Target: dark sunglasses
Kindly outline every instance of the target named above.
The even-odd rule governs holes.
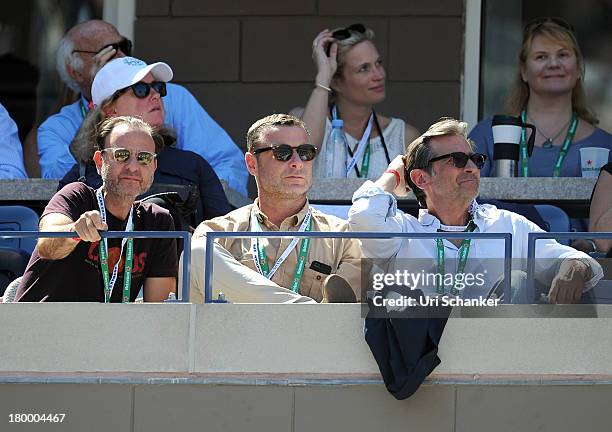
[[[133,46],[132,41],[124,37],[120,42],[116,43],[108,44],[104,46],[98,51],[78,50],[73,50],[72,53],[85,53],[96,54],[110,46],[111,47],[118,51],[120,51],[127,56],[130,56],[132,51]]]
[[[438,156],[433,158],[428,161],[428,165],[436,161],[445,159],[452,158],[454,166],[458,168],[464,168],[467,164],[470,159],[476,166],[479,170],[483,167],[487,157],[486,155],[478,153],[467,154],[462,152],[454,152]]]
[[[129,89],[131,89],[134,95],[138,98],[145,98],[150,95],[151,88],[155,90],[161,97],[165,97],[167,95],[167,91],[166,82],[154,81],[150,83],[140,82],[136,83],[126,88],[120,90],[115,93],[113,99],[116,99]]]
[[[252,153],[256,155],[271,150],[273,155],[273,158],[279,161],[285,162],[291,159],[294,149],[302,161],[311,161],[316,157],[318,148],[311,144],[302,144],[296,147],[289,146],[288,144],[281,144],[268,147],[255,149]]]
[[[333,39],[342,40],[347,39],[351,37],[351,32],[366,33],[366,28],[362,23],[357,23],[349,26],[345,28],[339,29],[333,32],[332,35]]]
[[[103,152],[111,152],[115,161],[121,163],[127,163],[133,153],[129,149],[121,148],[107,148],[100,151]],[[143,166],[149,166],[157,158],[157,154],[151,152],[145,151],[139,151],[134,155],[138,163]]]
[[[557,25],[567,30],[573,34],[575,31],[573,26],[569,23],[563,19],[558,17],[538,17],[528,22],[525,26],[523,30],[524,34],[535,31],[537,28],[546,23],[552,23]]]

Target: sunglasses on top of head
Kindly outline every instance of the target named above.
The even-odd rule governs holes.
[[[256,155],[268,151],[272,151],[273,157],[276,160],[285,162],[291,159],[294,149],[301,161],[312,161],[316,156],[318,151],[317,147],[311,144],[302,144],[296,147],[289,146],[288,144],[281,144],[279,145],[275,145],[268,147],[255,149],[251,152]]]
[[[121,163],[127,163],[132,155],[132,153],[129,149],[123,148],[108,148],[101,150],[102,153],[109,152],[111,153],[115,161]],[[138,163],[143,166],[149,166],[156,158],[158,154],[146,151],[139,151],[135,153],[135,157]]]
[[[535,30],[542,25],[548,23],[552,23],[568,31],[573,34],[575,31],[573,26],[569,23],[563,19],[558,17],[538,17],[528,22],[523,29],[523,33],[526,34],[531,31]]]
[[[133,45],[131,41],[127,38],[123,38],[120,42],[105,45],[101,49],[97,51],[79,50],[73,50],[72,53],[82,53],[97,54],[108,47],[111,47],[116,50],[121,52],[127,56],[130,56],[132,51]]]
[[[360,23],[356,23],[349,26],[345,28],[339,29],[332,33],[332,37],[337,40],[343,40],[347,39],[351,37],[351,32],[365,33],[366,29],[364,25]]]
[[[161,97],[165,97],[167,95],[167,91],[166,82],[158,81],[154,81],[150,83],[140,82],[136,83],[126,88],[120,90],[115,93],[114,99],[116,99],[129,89],[131,89],[134,95],[138,98],[145,98],[150,95],[151,88],[155,90]]]
[[[478,153],[467,154],[463,152],[454,152],[434,157],[428,161],[428,165],[436,161],[451,158],[455,167],[464,169],[470,159],[476,166],[479,170],[483,167],[487,157],[486,155]]]

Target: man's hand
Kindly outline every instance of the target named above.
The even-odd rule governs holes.
[[[580,260],[574,259],[565,259],[562,263],[557,274],[552,282],[548,297],[551,304],[562,304],[577,303],[580,299],[582,295],[586,281],[590,280],[592,276],[592,272],[589,266]]]
[[[93,56],[93,63],[91,68],[89,72],[92,83],[94,78],[97,73],[104,65],[115,57],[117,53],[116,49],[109,45]]]
[[[391,172],[386,172],[374,183],[387,192],[391,192],[398,196],[406,196],[409,190],[405,180],[405,169],[402,155],[399,155],[392,160],[387,169],[387,171],[396,171],[399,175],[399,183],[396,175]]]
[[[108,230],[107,224],[103,222],[99,211],[93,210],[84,213],[78,218],[73,227],[83,241],[93,242],[101,240],[98,230]]]

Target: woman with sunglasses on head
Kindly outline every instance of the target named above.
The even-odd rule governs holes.
[[[160,130],[166,145],[157,156],[158,164],[151,192],[175,191],[179,193],[181,200],[172,200],[171,205],[179,208],[170,210],[180,211],[196,210],[188,219],[190,225],[195,226],[201,221],[225,214],[231,209],[218,178],[214,171],[204,159],[194,152],[174,148],[175,139],[173,131],[164,127],[164,107],[163,98],[166,94],[166,82],[171,80],[173,73],[166,63],[156,63],[148,65],[140,60],[130,57],[124,57],[109,62],[97,73],[92,86],[92,98],[95,108],[88,113],[70,148],[72,154],[78,162],[60,182],[59,188],[70,182],[80,180],[93,187],[100,187],[101,178],[93,162],[94,144],[91,137],[95,135],[96,127],[106,118],[118,116],[136,116],[141,118],[152,126]],[[166,195],[164,199],[168,201],[179,197]],[[121,155],[114,154],[115,159],[120,161]],[[147,163],[145,159],[140,163]]]
[[[598,120],[588,108],[583,84],[585,72],[584,59],[572,28],[567,22],[558,18],[538,18],[525,26],[516,77],[508,101],[509,115],[521,117],[522,121],[536,126],[535,144],[532,155],[528,156],[527,148],[530,132],[524,128],[521,138],[521,158],[519,166],[519,177],[581,177],[580,149],[584,147],[598,147],[612,149],[612,135],[596,127]],[[482,170],[482,176],[495,176],[492,166],[493,146],[492,119],[488,118],[479,122],[469,135],[476,143],[479,151],[490,156]]]
[[[374,106],[384,101],[386,94],[385,80],[386,74],[381,57],[374,43],[374,32],[361,24],[354,24],[348,27],[321,31],[313,41],[313,59],[317,68],[314,87],[305,108],[295,108],[292,113],[302,118],[311,130],[313,144],[320,148],[321,157],[315,159],[314,178],[329,177],[350,177],[377,178],[396,155],[403,154],[406,146],[419,134],[417,130],[400,119],[383,116],[375,112]],[[329,173],[326,167],[326,148],[334,119],[343,119],[343,130],[349,148],[334,148],[334,169]]]

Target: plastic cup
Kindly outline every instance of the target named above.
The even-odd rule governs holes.
[[[604,165],[608,163],[610,149],[595,147],[585,147],[580,149],[582,177],[590,178],[594,178],[598,177],[599,171]]]

